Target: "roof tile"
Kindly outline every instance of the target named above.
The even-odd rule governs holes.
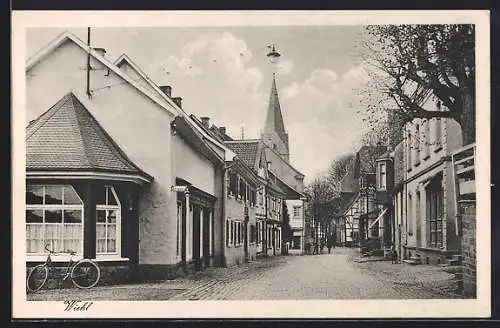
[[[28,126],[26,130],[26,169],[31,170],[92,170],[139,174],[147,175],[132,162],[106,132],[73,93],[69,93],[58,101],[57,103]]]

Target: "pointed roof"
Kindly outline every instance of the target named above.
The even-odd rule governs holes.
[[[286,133],[280,105],[279,98],[277,90],[275,78],[275,74],[273,74],[273,78],[268,108],[266,120],[264,128],[264,133],[270,133],[276,131],[281,135]]]
[[[259,151],[259,146],[260,140],[236,140],[232,141],[228,141],[224,143],[235,152],[240,159],[251,168],[255,168],[257,165],[257,159]]]
[[[75,35],[68,31],[64,31],[57,37],[40,49],[26,61],[26,73],[30,70],[37,64],[53,52],[64,43],[69,41],[72,42],[91,55],[93,59],[97,60],[108,68],[133,87],[150,99],[156,104],[163,108],[175,116],[180,115],[184,115],[189,121],[189,117],[184,110],[179,107],[175,102],[163,93],[158,87],[129,57],[124,54],[113,63],[97,53],[96,50],[89,46]],[[122,60],[127,61],[131,66],[156,92],[152,92],[144,87],[137,81],[133,79],[125,73],[117,66]],[[200,131],[208,141],[216,147],[221,148],[225,153],[226,158],[231,159],[236,155],[231,150],[226,148],[223,144],[203,131],[198,125],[193,123],[192,125]]]
[[[68,93],[46,112],[29,124],[26,130],[26,170],[31,171],[87,171],[138,175],[147,181],[151,182],[152,178],[133,163],[106,132],[103,128],[73,93]]]

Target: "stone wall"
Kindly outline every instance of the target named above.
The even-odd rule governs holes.
[[[463,292],[465,296],[476,298],[476,206],[475,202],[468,202],[459,204],[462,223],[462,256],[463,278]]]

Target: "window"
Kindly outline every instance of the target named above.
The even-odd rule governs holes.
[[[231,221],[231,239],[230,244],[233,245],[235,244],[235,222],[233,221]]]
[[[237,195],[237,175],[234,173],[230,173],[229,176],[229,182],[228,195],[235,196]]]
[[[181,238],[182,234],[181,231],[182,227],[181,222],[182,224],[182,204],[183,203],[179,202],[177,204],[177,215],[176,224],[177,222],[176,237],[177,242],[176,245],[176,255],[179,256],[180,256],[181,243],[182,242]]]
[[[386,168],[386,163],[379,163],[379,183],[378,188],[382,190],[385,190],[386,188],[387,179]]]
[[[435,134],[434,136],[435,150],[439,150],[442,146],[442,127],[441,118],[434,118],[435,122]]]
[[[293,206],[293,217],[297,218],[301,216],[301,206]]]
[[[420,130],[420,122],[417,121],[416,125],[415,123],[415,138],[414,142],[415,154],[415,165],[419,165],[420,161],[420,137],[421,139]]]
[[[237,226],[237,245],[240,245],[241,243],[241,239],[242,231],[240,222],[236,222]]]
[[[407,232],[409,235],[413,235],[413,219],[414,217],[412,199],[412,195],[410,194],[408,194],[408,223]]]
[[[440,248],[443,244],[443,214],[444,210],[443,201],[443,191],[440,178],[435,180],[437,181],[432,182],[427,188],[427,209],[429,220],[429,247]]]
[[[264,200],[263,193],[261,190],[258,193],[258,203],[259,205],[263,205]]]
[[[249,242],[251,243],[255,243],[257,239],[257,234],[256,225],[250,225],[250,238]]]
[[[424,141],[423,152],[424,150],[423,157],[424,159],[429,157],[430,141],[430,130],[429,121],[426,119],[425,118],[423,122],[424,134]]]
[[[408,128],[407,137],[407,145],[406,149],[407,153],[407,170],[411,170],[412,162],[412,153],[413,149],[412,144],[412,137],[410,128]]]
[[[434,137],[435,151],[438,151],[442,146],[442,127],[441,118],[437,117],[435,118],[434,119]],[[441,103],[439,100],[436,105],[436,111],[441,111]]]
[[[247,201],[246,200],[246,184],[244,180],[240,178],[239,181],[239,199]]]
[[[28,185],[26,191],[26,252],[29,254],[41,254],[45,253],[45,245],[49,244],[49,248],[57,252],[72,251],[83,254],[83,203],[79,196],[71,185]]]
[[[230,226],[230,221],[226,221],[226,246],[229,246],[230,242],[230,233],[231,235]]]
[[[109,186],[104,186],[97,195],[96,204],[96,244],[97,242],[96,251],[97,254],[114,254],[119,253],[120,246],[119,243],[121,215],[120,204],[117,196],[113,187]]]

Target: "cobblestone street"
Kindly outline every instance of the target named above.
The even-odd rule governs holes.
[[[355,250],[339,248],[332,250],[332,254],[308,256],[283,256],[264,259],[230,268],[210,268],[204,272],[192,277],[162,282],[113,286],[102,286],[87,290],[70,289],[66,290],[43,290],[34,294],[28,294],[28,300],[60,300],[71,299],[94,300],[230,300],[311,299],[408,299],[459,298],[450,291],[451,275],[444,272],[439,267],[422,265],[414,266],[399,264],[392,264],[387,261],[370,261],[361,263],[355,262],[358,256]]]

